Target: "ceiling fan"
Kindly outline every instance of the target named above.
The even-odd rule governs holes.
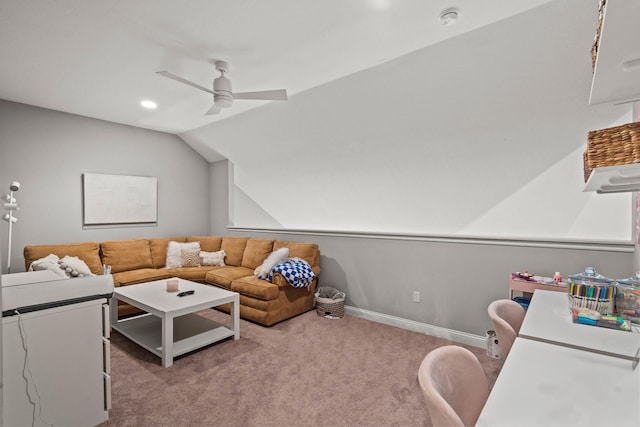
[[[159,71],[155,73],[206,92],[213,94],[214,100],[214,104],[206,113],[206,115],[218,114],[222,108],[228,108],[232,106],[234,99],[265,100],[287,101],[287,94],[285,89],[264,91],[235,93],[232,92],[232,88],[231,81],[223,75],[230,69],[228,63],[224,61],[215,61],[215,69],[220,72],[220,76],[214,79],[213,84],[213,90],[204,87],[173,74],[167,71]]]

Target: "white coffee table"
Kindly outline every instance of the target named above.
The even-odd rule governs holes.
[[[239,340],[239,294],[216,287],[179,279],[179,292],[193,290],[194,294],[181,297],[177,296],[178,292],[166,292],[166,280],[161,280],[115,288],[110,306],[112,328],[154,354],[162,358],[162,365],[167,368],[173,364],[173,358],[232,336],[235,340]],[[217,306],[231,302],[230,325],[226,326],[205,318],[194,313],[200,310]],[[148,312],[142,315],[118,320],[117,307],[118,299]]]

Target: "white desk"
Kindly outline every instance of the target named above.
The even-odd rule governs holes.
[[[509,299],[513,299],[514,295],[514,291],[519,291],[522,295],[529,294],[533,294],[537,290],[543,290],[566,293],[568,289],[568,285],[566,282],[554,283],[543,283],[517,279],[510,276],[509,283]]]
[[[640,369],[632,370],[630,361],[599,354],[517,337],[478,420],[477,426],[509,426],[595,426],[638,427],[640,423]]]
[[[540,290],[536,290],[531,301],[519,333],[520,337],[572,347],[578,347],[586,350],[608,352],[630,357],[634,356],[640,346],[640,334],[636,333],[573,323],[570,312],[567,294],[563,293]]]

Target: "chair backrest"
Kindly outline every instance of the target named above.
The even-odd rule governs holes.
[[[426,355],[419,368],[418,375],[419,383],[426,401],[428,411],[434,426],[474,426],[489,395],[489,386],[487,378],[481,364],[472,352],[460,346],[448,345],[433,350]]]
[[[505,360],[520,330],[525,314],[524,308],[519,304],[514,301],[507,299],[492,301],[488,308],[488,313],[493,322],[499,345],[503,358]]]

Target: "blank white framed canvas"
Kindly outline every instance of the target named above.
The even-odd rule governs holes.
[[[150,177],[89,173],[84,173],[82,177],[83,199],[83,225],[142,224],[157,223],[157,178]]]

